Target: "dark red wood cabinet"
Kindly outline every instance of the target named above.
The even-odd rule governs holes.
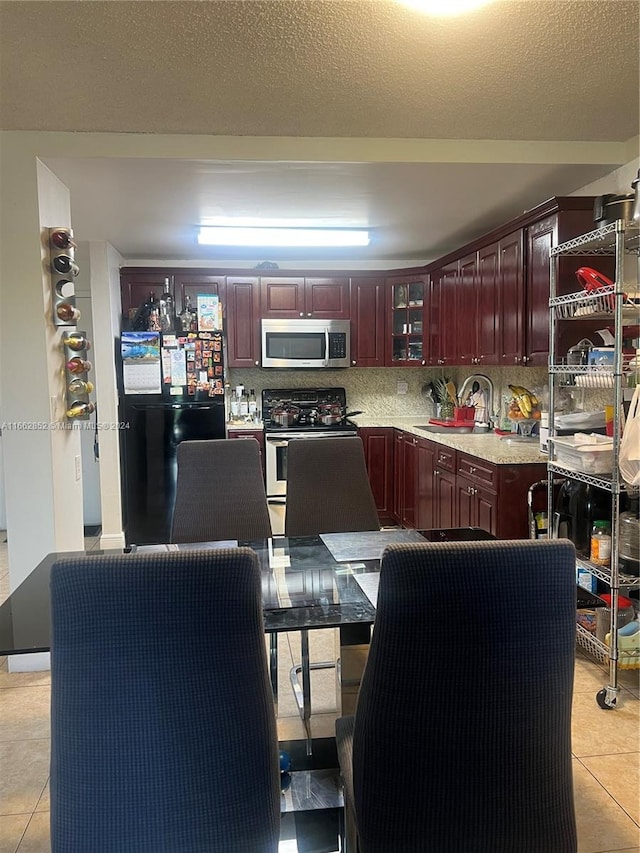
[[[386,280],[386,321],[387,325],[385,365],[397,367],[423,366],[428,363],[428,330],[427,320],[429,316],[428,300],[429,296],[429,276],[424,273],[388,276]]]
[[[358,433],[363,442],[365,458],[370,482],[381,524],[390,524],[393,520],[394,444],[393,428],[359,428]]]
[[[255,277],[226,276],[226,296],[225,325],[227,341],[227,360],[229,367],[254,367],[260,364],[260,324],[259,320],[260,298],[259,279]]]
[[[458,300],[458,290],[460,283],[460,262],[456,260],[447,264],[440,269],[431,272],[429,327],[429,351],[428,364],[436,366],[455,365],[458,360],[459,342],[457,324]]]
[[[260,280],[260,313],[262,318],[302,318],[349,319],[350,314],[349,293],[349,277],[309,277],[263,276]]]
[[[351,351],[351,365],[358,367],[383,367],[385,363],[385,332],[386,328],[385,303],[386,290],[384,276],[372,277],[352,277],[350,284]]]
[[[394,430],[394,516],[397,522],[406,528],[416,528],[416,507],[417,485],[416,479],[418,438],[413,434],[399,430]]]

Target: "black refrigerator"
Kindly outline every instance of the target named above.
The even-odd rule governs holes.
[[[224,352],[222,332],[192,332],[179,335],[154,332],[122,332],[118,355],[118,368],[121,450],[121,474],[124,530],[127,545],[169,543],[177,473],[176,451],[179,442],[200,439],[219,439],[225,437],[224,368]]]

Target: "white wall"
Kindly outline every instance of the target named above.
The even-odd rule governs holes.
[[[631,182],[635,179],[640,168],[640,155],[599,179],[571,193],[574,196],[591,195],[595,196],[608,193],[619,194],[623,194],[632,192]]]

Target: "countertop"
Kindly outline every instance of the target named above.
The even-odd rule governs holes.
[[[517,440],[499,437],[492,432],[484,434],[451,434],[433,433],[419,429],[417,425],[424,424],[429,418],[424,416],[400,417],[380,417],[361,415],[350,418],[359,427],[396,428],[445,446],[461,451],[496,464],[526,464],[537,463],[546,464],[548,459],[546,454],[540,453],[538,438],[527,440]],[[262,430],[263,422],[251,423],[235,421],[226,424],[227,431]]]
[[[461,451],[496,464],[526,464],[537,463],[546,464],[548,460],[547,454],[540,453],[538,438],[526,440],[515,440],[507,437],[501,438],[494,433],[468,434],[455,433],[451,434],[434,433],[419,429],[418,425],[428,422],[428,418],[417,416],[400,418],[392,417],[388,418],[365,416],[358,416],[351,419],[360,427],[396,428],[445,446]]]

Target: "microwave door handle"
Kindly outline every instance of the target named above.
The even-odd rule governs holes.
[[[330,349],[329,351],[329,330],[325,328],[325,352],[324,367],[328,367]]]

